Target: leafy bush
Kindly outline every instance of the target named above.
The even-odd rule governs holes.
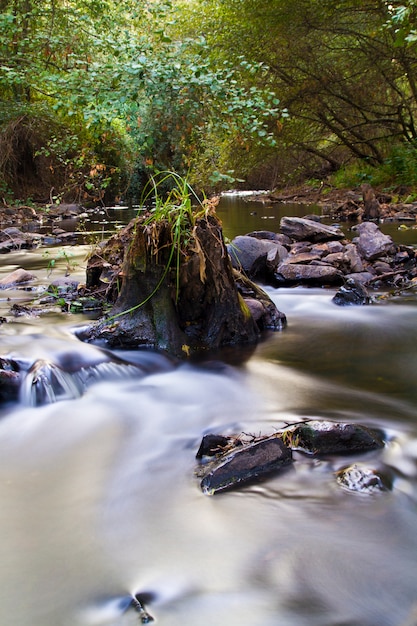
[[[11,201],[18,198],[30,198],[36,201],[55,203],[62,201],[79,202],[89,200],[96,202],[103,200],[105,193],[116,194],[122,185],[127,185],[127,178],[131,169],[130,156],[130,143],[126,133],[113,125],[102,129],[86,129],[76,117],[66,119],[56,114],[43,103],[16,103],[12,108],[1,102],[0,107],[0,191]]]

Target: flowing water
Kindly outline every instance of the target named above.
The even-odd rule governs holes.
[[[73,331],[87,322],[85,317],[52,312],[39,318],[9,317],[10,303],[33,299],[33,292],[12,289],[0,293],[0,313],[10,320],[0,326],[1,354],[32,363],[19,401],[2,407],[0,423],[0,624],[6,626],[122,626],[140,623],[140,614],[127,609],[130,594],[139,594],[157,624],[171,626],[417,626],[417,295],[410,293],[387,303],[365,307],[337,308],[331,301],[333,292],[322,289],[268,289],[270,295],[288,318],[287,330],[270,335],[240,362],[229,351],[195,364],[179,364],[158,353],[138,351],[110,355],[78,341]],[[195,453],[205,432],[271,434],[286,424],[307,418],[357,422],[383,428],[387,442],[384,451],[361,456],[312,459],[298,454],[293,468],[264,482],[212,497],[202,495],[196,473]],[[227,237],[257,229],[278,230],[279,213],[289,214],[289,207],[255,209],[235,200],[219,206]],[[381,469],[392,477],[393,490],[371,495],[345,491],[335,481],[335,471],[354,462]],[[37,289],[49,281],[44,250],[11,253],[1,258],[1,277],[20,265],[35,272]],[[70,248],[73,277],[82,277],[87,245]],[[41,381],[41,400],[33,395],[34,380]],[[275,212],[263,221],[262,211]],[[57,263],[56,274],[65,269]]]

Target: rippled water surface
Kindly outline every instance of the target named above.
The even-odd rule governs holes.
[[[288,327],[284,332],[270,335],[239,365],[229,352],[198,364],[179,364],[157,353],[117,353],[126,361],[113,363],[108,354],[76,340],[73,328],[85,324],[85,318],[57,313],[35,318],[10,318],[10,302],[32,299],[33,293],[17,290],[0,291],[0,314],[10,320],[0,326],[1,354],[31,362],[41,359],[58,365],[70,362],[87,373],[101,369],[75,397],[63,394],[54,403],[33,407],[26,397],[1,409],[0,430],[0,624],[10,626],[71,626],[139,624],[140,614],[126,609],[129,593],[139,593],[157,623],[166,626],[411,626],[417,625],[417,391],[417,301],[412,292],[391,302],[359,308],[337,308],[329,290],[267,289],[279,308],[288,315]],[[270,434],[286,424],[307,418],[357,422],[384,429],[387,444],[382,452],[359,456],[312,459],[299,454],[292,469],[261,483],[212,497],[202,495],[196,475],[195,453],[205,432]],[[372,495],[343,491],[335,480],[335,471],[355,462],[390,473],[393,490]],[[20,265],[35,271],[39,288],[49,280],[43,250],[1,256],[0,277]],[[237,221],[224,205],[219,208],[228,236],[239,233]],[[72,248],[75,276],[82,276],[86,248]],[[239,232],[247,232],[250,211]]]

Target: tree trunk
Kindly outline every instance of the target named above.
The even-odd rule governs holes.
[[[260,330],[243,298],[239,295],[219,220],[213,215],[207,215],[196,220],[188,240],[177,258],[177,251],[173,249],[171,226],[166,220],[148,223],[143,219],[139,219],[110,240],[108,245],[109,255],[114,257],[115,250],[124,251],[122,269],[114,272],[112,284],[106,291],[114,294],[114,284],[121,281],[121,287],[114,305],[108,316],[90,327],[83,338],[105,341],[110,347],[146,347],[163,350],[178,357],[226,346],[255,343],[259,337]],[[87,272],[87,285],[91,288],[98,287],[100,268],[109,264],[106,260],[106,248],[90,260]]]

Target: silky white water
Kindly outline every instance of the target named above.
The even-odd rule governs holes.
[[[268,335],[245,361],[238,363],[229,351],[197,364],[178,364],[158,353],[117,353],[138,367],[113,365],[99,349],[79,342],[72,331],[86,319],[63,314],[11,319],[0,327],[1,355],[33,361],[42,359],[59,367],[71,357],[75,370],[97,371],[84,387],[77,378],[77,392],[40,406],[21,401],[2,407],[0,413],[0,624],[6,626],[71,626],[139,624],[139,614],[126,609],[130,592],[146,598],[146,610],[163,626],[411,626],[417,625],[417,355],[417,299],[411,295],[369,307],[341,309],[332,304],[330,290],[267,290],[289,321],[286,331]],[[195,472],[197,450],[204,433],[273,433],[285,424],[308,418],[358,422],[384,429],[386,440],[384,451],[361,456],[314,459],[298,455],[293,468],[264,482],[212,497],[202,495]],[[334,473],[354,461],[391,472],[393,490],[371,496],[341,490]],[[14,266],[33,266],[41,284],[46,278],[38,253],[9,253],[0,272],[3,277]],[[24,300],[34,295],[14,290],[6,296]],[[7,315],[10,305],[2,291],[1,315]]]

